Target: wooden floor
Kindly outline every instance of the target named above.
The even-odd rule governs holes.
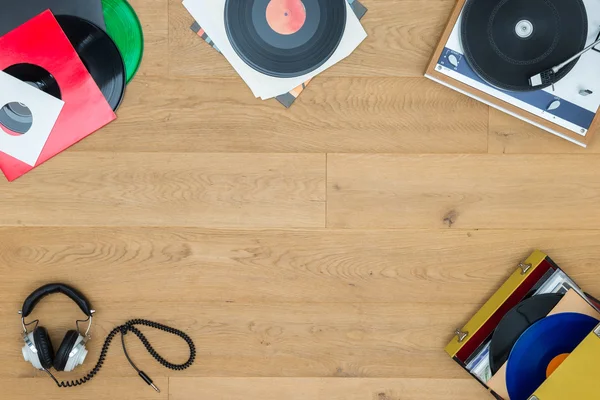
[[[442,351],[454,332],[535,247],[546,251],[591,293],[600,293],[600,172],[599,140],[586,151],[524,124],[421,77],[453,6],[454,0],[364,0],[370,10],[364,21],[369,37],[353,56],[315,79],[289,111],[274,101],[257,101],[225,61],[188,29],[192,21],[178,0],[134,0],[148,40],[142,69],[130,86],[116,122],[12,184],[0,182],[0,385],[3,399],[43,399],[300,400],[476,400],[492,398]],[[21,359],[18,308],[30,290],[49,281],[63,281],[79,287],[92,301],[97,312],[87,369],[93,365],[107,331],[130,318],[148,318],[176,326],[192,335],[198,347],[197,363],[185,372],[163,370],[133,338],[129,338],[132,356],[163,391],[156,395],[129,367],[117,343],[110,351],[104,369],[88,387],[61,390]],[[40,304],[36,312],[57,343],[79,314],[75,306],[59,296]],[[185,344],[149,331],[150,341],[172,361],[185,361]],[[76,378],[87,370],[82,368],[61,378]]]

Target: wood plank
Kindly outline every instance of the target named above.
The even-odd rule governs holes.
[[[93,340],[88,343],[89,354],[85,366],[72,373],[61,375],[63,379],[76,379],[83,375],[95,365],[105,337],[113,328],[132,318],[142,318],[164,323],[187,332],[195,342],[198,353],[197,362],[185,371],[171,371],[157,364],[133,334],[126,337],[128,351],[140,368],[152,377],[176,376],[253,377],[368,377],[463,378],[468,376],[442,350],[449,341],[455,328],[464,318],[461,308],[453,305],[426,303],[366,304],[361,303],[275,304],[203,303],[180,302],[170,303],[136,301],[133,296],[125,308],[122,302],[114,302],[106,295],[94,298],[93,305],[97,311],[92,331]],[[0,351],[15,363],[0,364],[0,377],[44,376],[22,360],[19,338],[20,320],[14,311],[20,308],[19,302],[3,303],[0,313]],[[76,306],[59,297],[39,304],[28,321],[38,319],[48,329],[57,349],[66,331],[74,328],[74,321],[82,316]],[[181,339],[146,327],[140,327],[157,351],[166,358],[178,363],[186,362],[190,350]],[[135,377],[136,373],[127,362],[118,336],[113,342],[107,361],[98,377]],[[126,291],[126,285],[114,285]],[[87,291],[85,284],[77,286]]]
[[[90,298],[105,301],[107,293],[114,302],[140,301],[174,303],[180,302],[255,303],[398,303],[423,302],[451,304],[459,308],[465,319],[475,310],[473,303],[482,303],[514,270],[516,265],[536,247],[546,251],[590,293],[597,293],[600,282],[600,275],[595,273],[600,252],[598,231],[506,230],[381,230],[365,231],[343,230],[207,230],[192,228],[60,228],[0,228],[0,302],[11,302],[23,298],[36,287],[46,282],[64,280],[84,288]]]
[[[319,227],[324,225],[325,213],[325,155],[227,154],[138,153],[88,153],[66,152],[12,184],[2,183],[6,188],[0,192],[0,225],[85,225],[114,226],[119,225],[188,226]]]
[[[335,76],[392,76],[411,77],[422,76],[454,5],[454,0],[440,0],[424,2],[416,0],[381,0],[375,1],[367,0],[363,3],[370,9],[362,22],[369,36],[352,55],[318,77],[317,81],[324,81]],[[189,29],[193,19],[182,5],[180,0],[170,0],[169,51],[170,76],[232,77],[236,74],[225,59],[199,38]],[[311,87],[315,85],[316,81],[311,83]]]
[[[496,110],[490,109],[489,120],[489,152],[497,154],[572,154],[596,154],[600,153],[600,139],[593,139],[587,148],[583,148],[517,119],[511,116]]]
[[[472,400],[486,398],[486,391],[472,379],[450,380],[381,379],[281,379],[257,378],[253,379],[195,378],[170,378],[170,400],[177,400],[207,399],[214,400],[243,400],[250,399],[273,400],[303,400],[307,399],[320,400],[440,400],[453,399]]]
[[[81,387],[71,388],[58,388],[50,378],[7,378],[1,377],[0,382],[3,398],[13,400],[28,400],[34,397],[43,396],[43,400],[78,400],[82,399],[107,400],[121,399],[128,400],[154,400],[161,399],[165,400],[169,398],[168,392],[169,388],[167,378],[157,378],[154,383],[162,390],[161,394],[157,393],[144,383],[139,377],[123,378],[97,378]]]
[[[255,99],[237,78],[169,79],[137,78],[129,87],[126,100],[119,112],[119,119],[74,147],[71,151],[162,152],[204,153],[209,152],[304,152],[308,153],[341,152],[434,153],[487,153],[488,107],[452,91],[441,89],[439,85],[424,78],[403,79],[395,78],[332,78],[315,85],[300,98],[291,109],[286,109],[274,100],[265,102]]]
[[[540,155],[533,156],[473,155],[462,156],[442,155],[405,156],[399,155],[328,155],[328,226],[340,228],[436,228],[451,227],[473,229],[505,228],[510,229],[594,229],[600,225],[600,214],[593,212],[600,197],[600,179],[596,172],[600,166],[600,157]]]
[[[168,73],[168,58],[164,56],[168,51],[169,18],[168,7],[168,0],[129,0],[141,22],[144,36],[144,51],[142,63],[137,76],[155,76],[166,77]]]

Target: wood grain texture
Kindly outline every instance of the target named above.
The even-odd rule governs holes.
[[[89,383],[84,387],[71,388],[67,389],[49,385],[48,378],[0,378],[0,384],[3,388],[2,393],[3,398],[13,400],[29,400],[33,396],[49,400],[66,400],[88,398],[98,400],[112,400],[116,398],[127,400],[165,400],[169,398],[169,391],[168,378],[157,378],[154,383],[163,390],[160,395],[150,388],[138,377],[129,378],[111,378]]]
[[[276,380],[268,379],[241,379],[197,378],[193,379],[179,378],[173,378],[171,381],[170,398],[176,400],[208,399],[217,400],[243,400],[248,399],[277,400],[281,399],[298,400],[304,399],[325,400],[420,400],[424,398],[432,400],[439,400],[451,398],[459,398],[465,400],[478,400],[486,396],[485,390],[472,380],[424,380],[402,379],[280,379]]]
[[[0,230],[0,303],[22,298],[43,282],[61,280],[84,286],[90,298],[121,303],[133,300],[172,303],[182,302],[255,303],[411,303],[443,303],[461,307],[465,304],[482,303],[513,271],[516,265],[534,248],[544,249],[591,293],[600,285],[600,276],[593,275],[600,250],[597,246],[600,233],[595,231],[509,230],[463,230],[459,229],[409,230],[239,230],[224,230],[185,228],[139,228],[95,227],[73,228],[52,227],[40,228],[6,228]]]
[[[0,225],[123,225],[236,226],[298,226],[317,227],[325,225],[325,155],[232,154],[226,155],[167,153],[122,153],[117,156],[109,153],[84,153],[68,152],[52,160],[41,168],[12,184],[0,204]],[[66,180],[64,171],[70,171]]]
[[[549,155],[527,156],[457,156],[329,155],[328,160],[328,226],[348,228],[431,228],[454,227],[474,229],[480,228],[541,229],[596,228],[600,225],[600,214],[591,211],[600,198],[600,179],[595,171],[600,167],[600,158],[593,156],[580,157]]]
[[[160,366],[147,352],[134,335],[127,335],[128,352],[150,377],[177,376],[263,377],[392,377],[453,379],[464,378],[464,372],[453,363],[441,349],[448,341],[455,324],[462,319],[461,310],[453,305],[431,303],[424,306],[408,303],[384,304],[362,303],[211,303],[191,302],[163,303],[155,301],[118,303],[102,301],[93,303],[95,308],[100,306],[92,332],[93,340],[89,345],[89,359],[97,361],[103,340],[113,327],[125,322],[125,318],[139,317],[162,322],[186,331],[196,343],[198,354],[197,362],[189,369],[179,372],[170,371]],[[54,301],[42,304],[30,319],[39,318],[42,325],[47,326],[57,349],[66,331],[73,328],[73,320],[81,316],[71,303]],[[14,333],[20,322],[14,312],[21,306],[17,303],[2,303],[0,335],[0,351],[11,359],[19,359],[20,355],[19,336]],[[139,327],[155,346],[156,350],[170,360],[180,363],[186,362],[189,351],[183,340],[143,327]],[[119,338],[115,339],[99,379],[117,377],[136,377],[135,373],[124,357]],[[45,377],[44,373],[39,373],[21,359],[18,363],[0,365],[0,374],[4,377]],[[52,314],[52,310],[62,310],[61,316],[51,320],[47,316]],[[64,380],[74,374],[59,374]],[[169,308],[160,304],[173,304]],[[85,369],[80,369],[79,374],[85,373]],[[90,361],[88,370],[94,365]]]
[[[117,121],[74,147],[72,151],[158,152],[185,152],[189,153],[224,152],[273,152],[282,153],[299,152],[314,153],[337,152],[438,153],[485,153],[487,149],[487,133],[488,109],[483,105],[422,78],[399,79],[395,78],[332,78],[311,86],[289,110],[274,101],[262,101],[254,98],[238,78],[180,78],[172,79],[137,77],[130,85]]]
[[[494,109],[489,109],[489,152],[495,154],[596,154],[600,153],[600,140],[593,140],[586,149],[578,146],[506,114]]]
[[[326,400],[469,400],[493,398],[442,351],[457,326],[461,326],[514,270],[516,265],[536,247],[546,251],[588,292],[599,295],[600,219],[596,210],[600,189],[597,145],[585,152],[421,77],[454,5],[454,0],[363,0],[369,11],[364,20],[369,36],[356,53],[315,79],[289,110],[277,102],[256,100],[222,57],[188,29],[192,21],[179,0],[131,0],[145,29],[145,54],[139,73],[129,85],[118,120],[12,184],[0,180],[0,399],[89,399]],[[50,281],[63,281],[82,289],[97,310],[87,363],[73,373],[59,374],[61,379],[76,379],[93,366],[107,332],[131,318],[147,318],[178,327],[193,336],[199,355],[192,368],[178,372],[162,369],[133,336],[126,339],[133,359],[154,379],[163,393],[152,392],[128,365],[117,339],[99,376],[84,388],[58,389],[46,376],[21,359],[19,304],[35,288]],[[56,347],[81,312],[61,295],[42,302],[34,313],[49,330]],[[180,339],[142,328],[158,351],[174,362],[185,362],[186,346]]]
[[[130,0],[129,2],[135,10],[142,25],[144,36],[144,57],[137,76],[159,76],[164,77],[168,74],[169,68],[169,59],[164,55],[168,53],[169,14],[168,0]]]

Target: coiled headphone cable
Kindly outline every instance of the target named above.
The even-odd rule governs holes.
[[[140,340],[149,352],[160,364],[169,369],[178,371],[185,370],[193,364],[196,356],[196,348],[191,338],[184,332],[174,328],[151,321],[142,319],[134,319],[114,328],[107,336],[103,345],[99,359],[96,365],[87,375],[80,379],[72,381],[58,381],[49,371],[45,370],[52,378],[59,387],[73,387],[81,385],[90,381],[101,369],[105,360],[109,348],[112,341],[117,334],[121,332],[121,340],[125,356],[131,365],[142,379],[159,393],[161,391],[146,374],[137,367],[131,359],[126,349],[124,337],[129,332],[134,333]],[[174,364],[167,361],[159,354],[155,350],[145,336],[134,325],[141,325],[146,326],[163,331],[181,337],[188,344],[190,352],[190,357],[184,364]]]

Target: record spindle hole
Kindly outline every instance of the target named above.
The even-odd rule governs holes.
[[[27,133],[33,124],[33,117],[31,111],[25,104],[17,102],[12,102],[7,104],[6,104],[0,108],[0,128],[6,133],[12,136],[20,136]]]
[[[61,99],[61,91],[54,77],[45,69],[37,65],[25,63],[11,65],[4,70],[5,73],[51,95],[56,98]],[[4,129],[8,133],[12,135],[18,135],[27,133],[33,124],[33,117],[31,112],[25,104],[13,102],[3,106],[0,110],[0,123]]]
[[[304,25],[306,21],[306,10],[304,4],[301,0],[271,0],[267,6],[266,11],[266,19],[271,29],[277,33],[283,35],[290,35],[299,31]]]

